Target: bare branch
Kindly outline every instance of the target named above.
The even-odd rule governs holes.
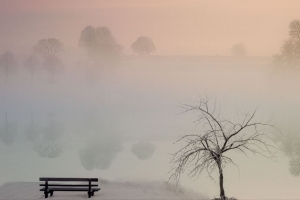
[[[185,104],[181,104],[178,106],[184,110],[180,113],[186,113],[191,111],[200,113],[199,114],[195,123],[202,126],[200,134],[192,134],[182,136],[174,143],[185,142],[185,145],[178,150],[173,156],[172,163],[174,166],[170,172],[171,174],[170,179],[174,179],[178,185],[178,183],[181,177],[181,174],[188,170],[187,175],[192,178],[197,178],[204,170],[213,181],[212,174],[217,168],[219,172],[220,186],[220,196],[225,198],[225,192],[223,186],[223,168],[228,164],[232,164],[240,171],[238,166],[230,157],[223,155],[227,152],[235,150],[241,152],[248,157],[248,152],[271,159],[275,158],[275,152],[279,149],[275,141],[268,135],[267,128],[270,128],[278,132],[276,127],[268,121],[267,122],[257,121],[254,119],[257,112],[257,108],[250,114],[239,111],[244,117],[240,120],[241,114],[237,113],[238,122],[236,122],[226,119],[220,114],[220,109],[217,108],[216,101],[211,109],[209,105],[209,98],[203,98],[199,97],[199,102],[196,106]]]

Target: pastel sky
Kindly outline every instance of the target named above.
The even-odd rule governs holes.
[[[283,42],[288,36],[288,24],[294,19],[300,19],[300,1],[296,0],[216,0],[210,1],[192,0],[76,0],[0,0],[0,44],[7,44],[33,46],[39,39],[53,37],[60,39],[67,48],[77,48],[81,30],[88,25],[109,27],[119,43],[124,45],[126,53],[131,54],[130,44],[140,36],[148,36],[152,38],[157,47],[156,55],[229,55],[231,46],[242,41],[247,47],[249,55],[258,56],[270,56],[278,52]]]

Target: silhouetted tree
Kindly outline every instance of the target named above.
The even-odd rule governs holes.
[[[54,78],[55,74],[62,70],[63,69],[63,65],[61,61],[58,57],[53,55],[54,56],[49,56],[45,58],[44,62],[44,66],[47,71],[49,72],[50,76],[50,83],[54,84]]]
[[[7,145],[11,145],[12,144],[17,133],[16,124],[12,122],[9,121],[7,113],[5,113],[5,121],[2,126],[0,130],[0,137],[3,142]]]
[[[53,38],[49,38],[47,39],[43,39],[39,40],[37,44],[34,47],[34,51],[39,54],[43,56],[43,57],[56,56],[60,51],[61,53],[63,46],[59,39]]]
[[[273,64],[279,66],[285,65],[292,66],[299,66],[300,64],[300,21],[298,20],[294,20],[290,23],[289,28],[289,33],[290,37],[289,39],[284,41],[284,43],[281,48],[280,53],[275,55],[274,56]]]
[[[238,44],[236,44],[232,46],[231,51],[232,55],[238,57],[242,57],[247,55],[247,53],[245,45],[242,43]]]
[[[50,83],[53,83],[54,81],[54,75],[59,71],[62,69],[62,63],[59,57],[58,56],[61,51],[62,51],[63,47],[62,43],[58,39],[54,38],[50,38],[46,39],[43,39],[39,40],[37,44],[33,47],[34,51],[35,52],[43,56],[44,59],[43,64],[46,70],[49,72],[50,76]]]
[[[90,56],[101,57],[102,59],[113,58],[120,55],[121,54],[123,49],[122,45],[118,44],[115,38],[107,27],[99,27],[95,28],[92,26],[88,26],[82,30],[81,35],[79,41],[79,46],[82,47],[86,48]]]
[[[131,45],[132,50],[136,53],[140,54],[141,55],[148,55],[156,50],[156,48],[151,38],[147,37],[141,36]]]
[[[16,59],[13,53],[9,51],[7,51],[1,55],[0,62],[0,69],[5,76],[5,84],[7,84],[7,80],[8,76],[12,74],[16,71],[17,63]]]
[[[33,83],[33,79],[34,75],[40,66],[40,62],[38,58],[36,56],[32,55],[28,56],[30,57],[26,57],[28,58],[26,59],[24,64],[26,68],[30,73],[31,77],[31,84]]]
[[[281,52],[281,59],[286,63],[290,65],[294,65],[299,63],[300,53],[300,40],[296,39],[298,40],[292,39],[288,39],[290,40],[285,41],[282,47]]]
[[[295,38],[300,39],[300,21],[298,20],[294,20],[290,23],[289,28],[290,28],[289,33],[292,38]]]
[[[191,177],[198,177],[205,170],[212,179],[211,173],[215,170],[218,170],[219,174],[220,199],[226,200],[224,185],[224,172],[223,170],[227,164],[231,164],[236,165],[232,158],[227,153],[231,151],[239,151],[246,155],[250,152],[250,153],[262,155],[268,158],[274,158],[274,153],[272,151],[277,149],[277,145],[265,131],[265,128],[275,128],[274,126],[268,123],[254,121],[256,110],[251,114],[247,113],[242,116],[238,114],[238,119],[242,120],[237,122],[231,121],[222,117],[219,109],[216,105],[211,107],[207,98],[203,99],[201,98],[197,106],[183,104],[182,107],[185,110],[182,112],[195,112],[199,113],[196,123],[203,126],[202,127],[200,134],[185,135],[179,138],[176,142],[185,141],[185,143],[173,156],[173,161],[174,167],[171,171],[172,173],[169,179],[174,179],[178,183],[182,174],[188,169],[189,171],[188,175]]]
[[[147,141],[148,142],[141,141],[141,142],[134,144],[131,149],[132,153],[137,156],[140,160],[145,160],[150,158],[153,154],[156,148],[155,146]]]

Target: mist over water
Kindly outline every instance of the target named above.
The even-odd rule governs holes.
[[[180,103],[197,104],[198,95],[206,95],[216,100],[221,107],[223,115],[234,120],[237,108],[247,113],[258,107],[259,118],[270,119],[280,128],[298,129],[297,121],[300,108],[297,104],[299,97],[297,91],[298,76],[294,74],[287,79],[284,74],[271,68],[269,58],[251,58],[239,59],[223,57],[154,57],[131,57],[123,60],[113,69],[102,72],[99,68],[96,80],[90,82],[82,71],[88,70],[84,66],[77,72],[61,74],[56,83],[51,85],[44,79],[37,80],[32,86],[27,78],[18,75],[13,77],[10,84],[1,86],[1,171],[1,183],[12,181],[37,181],[39,176],[92,176],[114,180],[167,180],[169,176],[171,154],[179,147],[171,144],[182,134],[199,133],[200,129],[193,123],[195,116],[189,113],[181,114]],[[288,159],[280,152],[277,162],[251,155],[249,159],[239,153],[232,153],[239,166],[240,172],[233,166],[226,167],[225,186],[230,194],[244,198],[282,198],[288,193],[290,197],[296,198],[298,179],[290,175],[288,169]],[[183,175],[181,185],[211,195],[217,194],[217,182],[213,182],[203,174],[198,180],[192,181]],[[155,148],[154,153],[145,160],[134,154],[133,145],[137,149],[140,141],[149,141]],[[9,132],[2,131],[9,126]]]
[[[180,136],[188,134],[201,134],[204,128],[197,124],[198,112],[185,112],[181,105],[198,105],[200,97],[207,97],[211,105],[220,109],[221,116],[233,122],[240,122],[239,114],[256,112],[254,121],[273,123],[276,128],[269,135],[281,144],[275,160],[248,153],[248,157],[239,151],[225,152],[238,166],[229,165],[224,168],[224,184],[226,196],[241,199],[299,199],[300,192],[299,165],[300,152],[299,148],[300,84],[299,56],[300,50],[300,21],[294,20],[294,30],[288,24],[298,16],[299,1],[249,1],[245,4],[235,0],[229,0],[225,7],[224,2],[184,1],[144,1],[128,0],[123,2],[91,0],[89,5],[79,0],[70,1],[48,2],[32,0],[28,3],[2,0],[0,4],[0,48],[0,184],[24,181],[37,182],[39,177],[97,177],[101,179],[131,181],[141,180],[154,181],[169,181],[172,155],[182,147],[182,143],[173,144]],[[204,172],[196,179],[191,179],[184,173],[181,178],[180,185],[213,198],[219,195],[218,171],[213,174],[214,181]]]

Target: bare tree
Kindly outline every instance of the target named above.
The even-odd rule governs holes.
[[[37,71],[40,64],[40,63],[39,59],[35,56],[33,55],[29,55],[31,56],[27,57],[27,59],[26,59],[24,64],[26,68],[30,73],[31,77],[31,85],[33,82],[33,77],[36,72]]]
[[[211,107],[207,98],[200,98],[199,104],[194,106],[190,105],[182,104],[182,108],[187,112],[191,111],[199,113],[196,123],[202,125],[201,134],[184,135],[175,142],[186,142],[182,148],[173,155],[172,163],[174,164],[171,174],[170,179],[174,179],[178,184],[181,174],[189,169],[188,175],[191,177],[198,177],[202,171],[206,171],[212,179],[212,172],[218,169],[219,177],[220,199],[224,200],[226,199],[224,187],[224,167],[228,164],[236,165],[232,158],[228,157],[227,153],[230,151],[239,151],[246,155],[249,153],[258,154],[270,158],[274,158],[277,149],[277,145],[268,133],[268,128],[275,129],[274,125],[254,120],[256,110],[252,113],[246,113],[242,114],[242,118],[238,114],[238,119],[241,119],[236,122],[228,120],[222,117],[220,113],[220,109],[215,104]]]
[[[136,53],[140,54],[141,55],[148,55],[152,52],[156,50],[156,48],[151,38],[147,37],[141,36],[131,45],[132,50]]]
[[[5,76],[5,84],[7,84],[7,80],[8,76],[14,73],[16,69],[17,65],[17,62],[13,53],[9,51],[5,51],[7,52],[3,53],[0,59],[0,69]]]
[[[53,38],[49,38],[47,39],[42,39],[38,41],[38,42],[33,48],[35,52],[43,56],[44,57],[52,56],[56,56],[60,51],[61,53],[63,46],[59,39]]]

